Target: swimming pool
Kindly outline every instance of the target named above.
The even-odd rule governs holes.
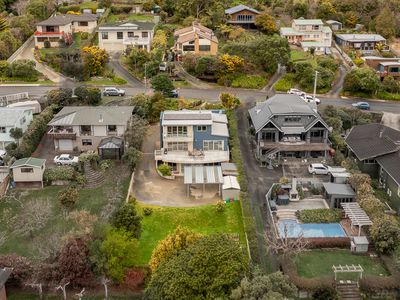
[[[301,224],[294,220],[279,220],[278,223],[278,231],[281,236],[285,236],[285,225],[287,229],[287,237],[297,237],[303,234],[303,237],[307,238],[322,237],[345,237],[347,236],[345,232],[339,223],[324,223],[320,224],[316,223],[311,223]]]

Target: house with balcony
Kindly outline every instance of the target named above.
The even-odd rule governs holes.
[[[153,39],[154,35],[154,31],[155,23],[145,22],[137,22],[128,22],[112,24],[106,24],[99,26],[98,31],[99,47],[109,52],[115,52],[124,51],[130,47],[134,47],[150,51],[151,47],[151,43]]]
[[[224,111],[218,110],[203,110],[193,111],[183,110],[181,111],[165,111],[161,114],[160,121],[160,149],[155,151],[155,159],[158,164],[166,163],[171,166],[175,175],[184,175],[184,166],[199,165],[219,165],[223,162],[229,162],[229,152],[228,139],[229,137],[227,117]]]
[[[174,49],[178,55],[183,55],[187,53],[192,53],[196,55],[216,55],[218,51],[218,39],[212,30],[204,26],[197,22],[193,22],[191,26],[180,29],[174,32],[175,42]]]
[[[67,46],[73,42],[73,32],[86,32],[90,33],[96,28],[98,16],[95,14],[84,13],[86,14],[74,15],[76,14],[57,15],[53,16],[48,19],[38,23],[36,26],[36,30],[34,34],[35,46],[37,48],[43,48],[46,41],[50,41],[50,47],[60,47],[60,41],[63,41]]]
[[[240,26],[245,29],[256,29],[255,23],[255,19],[258,14],[260,14],[261,13],[257,10],[241,4],[230,8],[225,10],[225,13],[228,19],[227,24],[238,26]]]
[[[270,164],[274,162],[279,163],[288,158],[307,159],[311,158],[324,159],[328,156],[330,149],[330,143],[328,139],[329,130],[327,125],[318,113],[315,107],[311,104],[307,103],[296,95],[282,94],[278,94],[263,102],[259,103],[254,107],[249,110],[251,125],[254,130],[254,135],[256,147],[256,157],[262,165]]]
[[[301,46],[304,51],[308,51],[313,48],[315,50],[315,54],[330,54],[332,50],[330,50],[332,43],[332,29],[328,26],[324,26],[322,20],[318,19],[306,19],[300,18],[292,21],[292,27],[281,27],[280,32],[281,37],[286,37],[289,43],[294,44]]]
[[[378,34],[336,34],[335,39],[336,43],[341,47],[355,50],[360,51],[365,54],[373,53],[378,46],[382,48],[383,51],[388,51],[389,47],[385,38]]]
[[[112,158],[119,158],[123,154],[124,144],[124,135],[129,125],[132,115],[133,107],[129,106],[117,106],[113,107],[99,106],[95,107],[87,106],[69,106],[64,108],[48,123],[49,129],[48,134],[54,141],[54,147],[57,152],[75,152],[98,151],[103,157]]]
[[[5,150],[6,146],[16,141],[10,135],[10,130],[14,128],[21,128],[24,133],[33,119],[33,114],[31,108],[16,108],[0,107],[0,150]]]
[[[399,57],[387,58],[375,56],[364,56],[362,58],[368,66],[375,70],[377,74],[380,78],[382,80],[387,76],[391,76],[395,79],[400,81],[400,59]]]

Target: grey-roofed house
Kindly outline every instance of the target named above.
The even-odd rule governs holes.
[[[387,58],[375,56],[364,56],[362,58],[368,66],[375,70],[377,74],[380,78],[382,80],[387,76],[392,76],[395,80],[400,80],[400,57],[395,57]]]
[[[149,22],[131,21],[127,22],[112,24],[104,24],[98,27],[99,47],[109,52],[113,52],[126,51],[128,48],[133,47],[150,51],[151,47],[151,43],[153,39],[154,35],[154,31],[155,23]]]
[[[330,149],[330,144],[328,138],[328,127],[312,104],[307,103],[296,95],[282,94],[278,94],[263,102],[259,103],[254,107],[249,110],[250,117],[255,136],[256,148],[256,158],[263,164],[274,162],[280,163],[284,158],[326,158]]]
[[[7,298],[6,289],[5,285],[12,272],[12,269],[10,268],[0,268],[0,300],[6,300]]]
[[[342,23],[336,20],[327,20],[325,23],[329,26],[330,26],[332,30],[336,31],[338,30],[342,30]]]
[[[246,29],[254,29],[256,28],[255,24],[255,20],[256,16],[261,13],[258,10],[254,9],[242,4],[226,9],[225,12],[228,18],[227,23],[233,25],[237,25],[242,27]]]
[[[185,165],[219,165],[223,162],[229,162],[229,150],[228,141],[229,135],[227,122],[227,117],[224,111],[218,110],[203,110],[193,111],[184,110],[180,111],[165,111],[161,114],[160,121],[160,149],[155,151],[155,159],[158,164],[166,163],[172,167],[174,175],[183,175]]]
[[[354,202],[356,198],[356,194],[349,184],[333,183],[327,182],[329,183],[323,183],[323,188],[328,204],[330,208],[341,208],[340,204],[345,203]]]
[[[43,175],[45,170],[45,166],[46,160],[44,159],[30,157],[28,158],[23,158],[15,161],[10,168],[13,174],[13,180],[17,187],[43,187]]]
[[[378,34],[335,34],[335,41],[339,46],[361,51],[366,54],[371,53],[376,49],[378,43],[383,46],[383,50],[387,51],[389,48],[385,38]]]
[[[21,128],[24,133],[33,119],[33,114],[31,108],[16,108],[0,107],[0,150],[5,150],[6,146],[16,141],[10,135],[10,130],[14,128]]]
[[[87,106],[69,106],[64,108],[47,124],[50,128],[48,133],[54,140],[54,144],[56,152],[64,152],[98,150],[99,145],[103,145],[103,150],[105,145],[116,144],[115,139],[119,139],[123,143],[123,138],[132,117],[133,110],[133,106],[99,106],[95,107]],[[107,139],[113,137],[114,139],[111,144]]]
[[[361,171],[369,174],[374,178],[379,178],[379,187],[383,188],[392,200],[397,209],[400,209],[400,131],[381,124],[367,124],[353,127],[346,138],[346,143],[348,147],[349,156],[355,159]]]

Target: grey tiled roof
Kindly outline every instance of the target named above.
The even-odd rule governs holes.
[[[400,151],[398,151],[393,153],[376,158],[377,161],[382,168],[385,169],[388,174],[400,185]]]
[[[347,144],[359,160],[369,159],[392,153],[397,151],[400,147],[396,143],[400,142],[400,132],[384,125],[374,123],[376,124],[371,124],[361,125],[353,127],[346,139]]]
[[[83,14],[77,15],[73,14],[59,15],[53,16],[49,18],[48,19],[38,23],[37,25],[46,26],[56,26],[65,25],[70,23],[74,21],[96,21],[99,17],[95,14],[88,14]]]

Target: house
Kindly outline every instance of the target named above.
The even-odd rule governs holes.
[[[10,268],[0,268],[0,300],[6,300],[7,298],[5,285],[8,279],[12,272],[12,269]]]
[[[376,48],[378,43],[383,46],[383,50],[390,50],[387,44],[385,38],[378,34],[335,34],[335,41],[339,46],[348,48],[361,51],[364,53],[372,53]]]
[[[113,151],[120,153],[123,142],[123,137],[127,129],[132,116],[133,107],[129,106],[117,106],[113,107],[99,106],[95,107],[87,106],[69,106],[64,108],[47,124],[50,128],[48,133],[54,140],[55,151],[62,152],[80,151],[82,152],[91,150],[96,151],[101,146],[101,153]],[[107,151],[104,149],[116,149]],[[108,139],[113,136],[112,140]]]
[[[334,31],[338,31],[342,30],[342,23],[338,21],[334,20],[327,20],[325,23]]]
[[[155,159],[158,164],[163,163],[170,165],[175,175],[183,175],[184,171],[184,166],[191,165],[219,165],[223,162],[229,162],[229,152],[228,141],[229,135],[227,123],[227,116],[223,111],[215,110],[205,110],[191,111],[183,110],[181,111],[165,111],[161,114],[160,121],[160,150],[155,150]]]
[[[33,119],[32,109],[28,108],[16,108],[0,107],[0,150],[5,150],[6,146],[16,141],[10,135],[10,130],[13,128],[21,128],[24,133]]]
[[[287,38],[288,42],[292,44],[297,44],[301,46],[304,51],[308,51],[313,48],[315,50],[315,54],[331,54],[330,50],[332,42],[332,29],[328,26],[323,26],[322,20],[318,19],[305,19],[302,18],[293,20],[291,27],[282,27],[280,30],[280,36]]]
[[[212,30],[194,21],[191,26],[174,31],[175,43],[174,50],[179,54],[193,53],[197,55],[216,55],[218,50],[218,39]]]
[[[326,182],[328,183],[323,183],[323,189],[325,196],[325,197],[330,208],[341,208],[341,203],[344,203],[355,202],[356,194],[349,184],[336,183]]]
[[[231,25],[237,25],[242,27],[246,29],[256,29],[255,23],[255,19],[258,14],[260,14],[261,13],[257,10],[241,4],[231,8],[225,10],[225,14],[226,14],[228,18],[227,23]]]
[[[34,33],[35,47],[39,49],[45,47],[45,42],[48,41],[50,42],[50,47],[60,47],[60,41],[63,41],[67,44],[71,44],[73,41],[73,32],[86,32],[90,33],[96,28],[98,16],[95,14],[90,14],[86,13],[77,15],[76,14],[56,15],[52,16],[46,20],[45,20],[36,24],[36,32]]]
[[[364,56],[362,58],[368,66],[375,70],[377,74],[380,78],[382,80],[387,76],[391,76],[395,79],[400,80],[400,57],[388,58],[381,57],[375,56]]]
[[[99,47],[108,51],[108,52],[112,52],[125,51],[129,47],[135,47],[149,51],[150,51],[151,47],[151,43],[153,39],[154,35],[154,30],[155,24],[148,22],[129,22],[113,24],[108,24],[102,25],[98,28],[99,42]]]
[[[379,178],[379,184],[391,198],[398,209],[400,208],[400,131],[394,129],[381,124],[367,124],[353,127],[346,138],[346,143],[348,147],[349,156],[353,158],[357,163],[361,171],[369,174],[374,178]]]
[[[46,160],[37,158],[30,157],[28,158],[23,158],[15,161],[10,168],[12,171],[13,176],[13,180],[17,187],[43,187],[43,176],[45,169],[45,164]]]
[[[257,104],[249,112],[256,145],[255,156],[262,164],[271,163],[273,160],[279,162],[284,159],[289,158],[326,158],[331,148],[328,139],[328,127],[312,104],[307,103],[296,95],[282,94],[278,94],[263,102]]]

